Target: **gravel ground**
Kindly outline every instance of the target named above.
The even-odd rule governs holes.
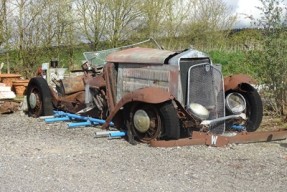
[[[94,132],[101,130],[93,127],[68,129],[66,123],[60,123],[46,124],[43,120],[30,118],[20,112],[7,115],[0,115],[0,191],[106,191],[165,191],[283,191],[287,191],[287,140],[274,142],[238,145],[231,145],[224,148],[218,148],[202,146],[196,146],[165,148],[152,148],[145,144],[131,145],[123,139],[94,138]]]

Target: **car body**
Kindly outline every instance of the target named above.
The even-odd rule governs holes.
[[[74,113],[88,113],[94,117],[101,118],[107,120],[102,128],[108,128],[112,120],[118,129],[128,131],[129,136],[143,142],[149,142],[155,139],[163,139],[168,140],[191,136],[193,131],[202,131],[220,134],[235,127],[249,131],[255,131],[260,125],[262,118],[262,104],[260,96],[252,85],[253,79],[246,75],[238,74],[224,78],[221,71],[221,65],[212,63],[211,58],[206,54],[197,50],[189,49],[178,52],[160,49],[140,47],[134,47],[113,51],[105,57],[105,61],[101,67],[91,66],[88,60],[82,67],[85,75],[64,79],[57,82],[57,91],[53,89],[40,77],[32,78],[29,84],[27,97],[29,112],[31,116],[49,115],[54,108]]]

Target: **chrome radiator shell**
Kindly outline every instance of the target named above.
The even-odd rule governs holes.
[[[208,120],[219,118],[225,116],[225,100],[224,83],[222,74],[218,67],[212,65],[208,63],[204,63],[202,64],[198,64],[190,67],[188,73],[187,99],[186,102],[187,110],[191,102],[192,103],[197,103],[202,105],[207,108],[210,114]],[[221,124],[210,127],[210,131],[217,134],[222,134],[225,130],[225,124],[223,121]]]

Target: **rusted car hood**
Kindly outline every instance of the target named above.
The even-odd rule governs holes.
[[[207,54],[204,53],[194,49],[187,49],[180,52],[171,58],[168,62],[169,64],[174,65],[178,65],[179,60],[183,58],[209,58]]]
[[[130,63],[137,64],[141,63],[160,64],[167,64],[167,60],[173,55],[176,54],[175,52],[164,50],[148,48],[135,47],[135,48],[126,49],[121,51],[115,52],[110,54],[106,59],[107,62],[116,63]]]

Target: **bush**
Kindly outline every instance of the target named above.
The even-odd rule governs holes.
[[[217,63],[222,64],[223,72],[224,76],[226,76],[239,73],[243,73],[248,74],[252,76],[256,75],[255,72],[255,68],[247,58],[247,53],[243,51],[232,51],[234,52],[227,51],[216,50],[208,52],[213,61],[213,63]]]

